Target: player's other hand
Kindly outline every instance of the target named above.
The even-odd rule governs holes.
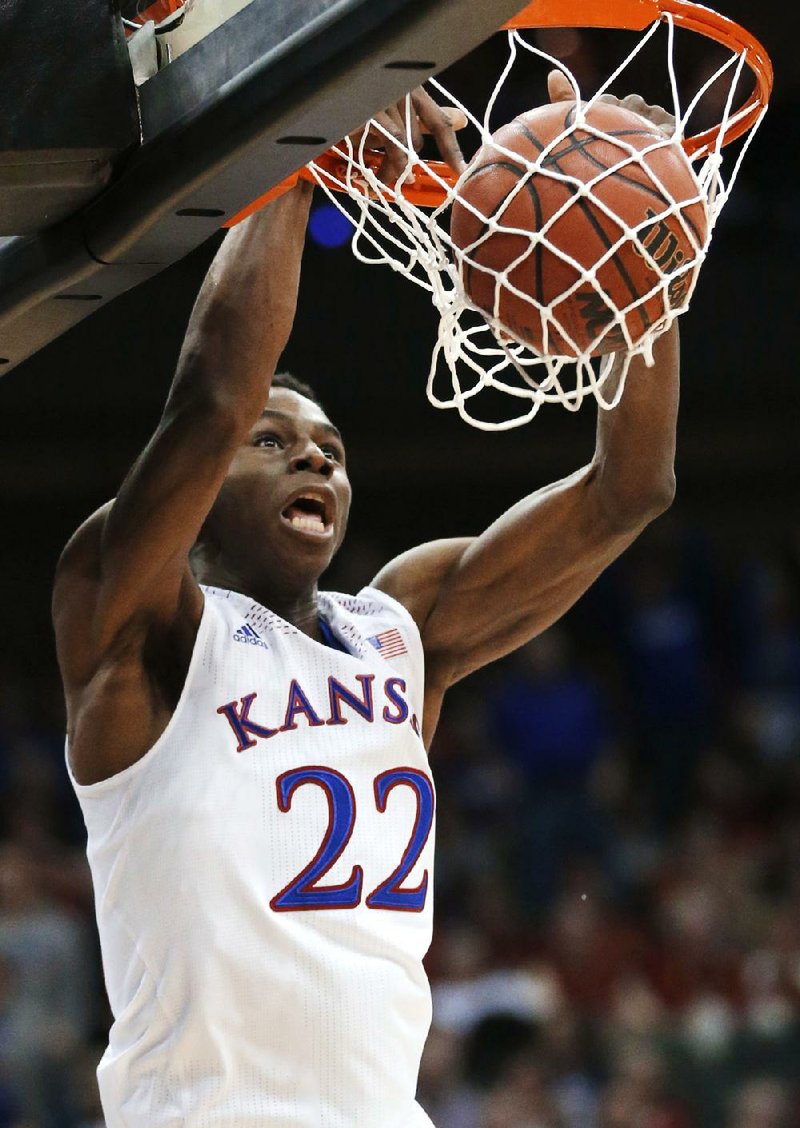
[[[382,183],[393,184],[406,169],[407,157],[403,147],[410,146],[417,152],[421,150],[424,134],[433,135],[441,158],[459,176],[467,165],[458,144],[456,132],[468,123],[463,112],[452,107],[440,107],[421,86],[410,93],[410,108],[407,112],[405,98],[375,116],[367,126],[350,135],[350,139],[357,148],[364,139],[365,147],[383,152],[384,156],[378,174]]]
[[[661,106],[651,106],[638,95],[630,95],[621,99],[609,94],[603,94],[599,100],[603,102],[623,107],[652,122],[666,135],[670,137],[675,133],[676,118]],[[551,102],[575,102],[577,92],[563,71],[553,69],[548,76],[548,93]]]

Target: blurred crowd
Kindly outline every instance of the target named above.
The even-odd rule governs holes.
[[[667,516],[606,573],[567,618],[509,658],[453,690],[431,756],[439,797],[435,937],[427,962],[434,993],[434,1022],[422,1063],[419,1097],[438,1128],[798,1128],[800,1124],[800,542],[709,543]],[[35,684],[4,670],[0,718],[0,1128],[104,1128],[94,1075],[110,1022],[99,959],[81,816],[63,771],[62,704],[49,667]]]

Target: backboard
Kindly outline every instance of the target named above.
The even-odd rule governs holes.
[[[515,0],[367,0],[251,0],[220,24],[209,29],[138,89],[140,144],[116,165],[108,185],[80,209],[40,233],[6,240],[0,248],[0,371],[7,371],[103,304],[187,254],[255,198],[378,111],[470,51],[525,5]]]

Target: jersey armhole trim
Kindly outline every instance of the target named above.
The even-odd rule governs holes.
[[[372,598],[378,597],[378,600],[384,602],[390,609],[401,617],[404,622],[410,624],[418,641],[420,647],[422,650],[422,642],[419,627],[408,608],[395,598],[381,589],[368,585],[361,589],[356,597],[357,598],[365,594]]]
[[[401,620],[404,626],[412,631],[421,675],[421,684],[418,691],[420,695],[417,704],[418,724],[422,725],[424,707],[425,693],[426,664],[424,647],[419,626],[409,610],[399,601],[379,588],[368,585],[359,591],[358,596],[366,595],[370,598],[376,598],[384,603],[390,611],[394,612]]]
[[[69,740],[65,738],[65,763],[70,782],[79,796],[89,798],[121,786],[146,768],[156,756],[160,748],[169,738],[183,711],[186,699],[189,695],[208,631],[210,618],[209,611],[210,601],[205,591],[200,587],[203,597],[203,608],[185,680],[176,706],[166,726],[153,745],[134,763],[106,778],[91,784],[80,784],[73,775],[69,761]]]

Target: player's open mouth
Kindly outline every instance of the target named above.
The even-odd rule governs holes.
[[[293,529],[302,533],[314,536],[327,536],[332,533],[333,527],[329,512],[329,506],[323,498],[311,493],[303,493],[291,501],[281,513],[282,519]]]

